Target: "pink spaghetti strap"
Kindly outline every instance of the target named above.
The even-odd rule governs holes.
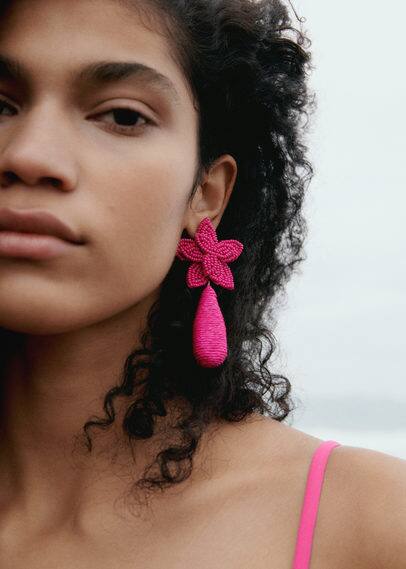
[[[304,499],[303,501],[295,552],[293,564],[293,569],[309,569],[314,531],[316,523],[318,509],[325,471],[328,459],[331,452],[336,446],[342,446],[334,440],[328,440],[322,442],[316,449],[313,455],[308,474]]]

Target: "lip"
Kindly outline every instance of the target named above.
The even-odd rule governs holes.
[[[38,259],[45,259],[54,257],[71,250],[73,246],[83,244],[83,239],[67,224],[46,210],[20,210],[4,207],[0,211],[0,256],[19,257]]]
[[[83,244],[83,241],[70,226],[48,211],[42,210],[20,210],[4,207],[0,209],[0,232],[4,230],[12,232],[19,232],[32,234],[53,236],[66,241],[72,244]]]
[[[7,257],[31,259],[37,260],[44,259],[49,259],[71,251],[75,244],[51,235],[30,234],[25,232],[17,232],[0,230],[0,257]]]

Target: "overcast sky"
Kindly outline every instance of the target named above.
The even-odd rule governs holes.
[[[404,28],[406,19],[406,3],[396,0],[386,4],[376,0],[328,2],[324,0],[292,0],[298,15],[307,18],[302,26],[312,41],[314,71],[310,83],[317,95],[318,109],[312,118],[312,127],[308,135],[315,175],[309,188],[305,210],[309,226],[309,235],[306,246],[307,259],[288,285],[286,305],[279,311],[276,333],[280,350],[272,369],[287,374],[293,385],[293,394],[303,401],[297,428],[302,424],[322,426],[328,430],[339,425],[353,429],[375,430],[404,429],[404,450],[406,454],[406,332],[406,265],[405,261],[406,197],[405,164],[406,96]],[[292,12],[296,27],[300,25]]]

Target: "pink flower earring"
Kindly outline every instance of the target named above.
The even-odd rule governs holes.
[[[179,259],[193,261],[187,272],[186,279],[188,287],[192,288],[207,285],[201,295],[193,324],[193,354],[200,366],[210,368],[220,366],[227,357],[227,338],[225,322],[220,308],[215,290],[210,286],[210,280],[219,285],[230,290],[234,290],[234,281],[232,273],[227,264],[238,258],[243,250],[243,244],[234,239],[218,241],[216,231],[209,217],[205,217],[200,223],[194,239],[182,238],[179,243],[176,255]]]

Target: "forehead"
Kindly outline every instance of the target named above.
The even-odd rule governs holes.
[[[130,6],[130,2],[121,0],[14,0],[0,20],[0,54],[23,63],[25,68],[32,72],[33,77],[46,78],[48,82],[58,78],[64,81],[72,81],[81,74],[82,80],[84,66],[96,62],[134,62],[138,67],[138,78],[153,80],[153,73],[146,72],[146,67],[156,71],[155,82],[159,84],[159,74],[164,88],[165,79],[170,92],[171,84],[174,89],[174,96],[178,95],[178,103],[191,104],[190,88],[181,69],[172,56],[174,49],[159,23],[157,17],[145,19],[147,7],[143,6],[142,12]],[[9,64],[4,60],[0,66],[5,72],[14,71],[17,75],[25,70]],[[110,69],[110,77],[114,76],[113,69]],[[97,78],[97,74],[93,73],[93,79]]]

